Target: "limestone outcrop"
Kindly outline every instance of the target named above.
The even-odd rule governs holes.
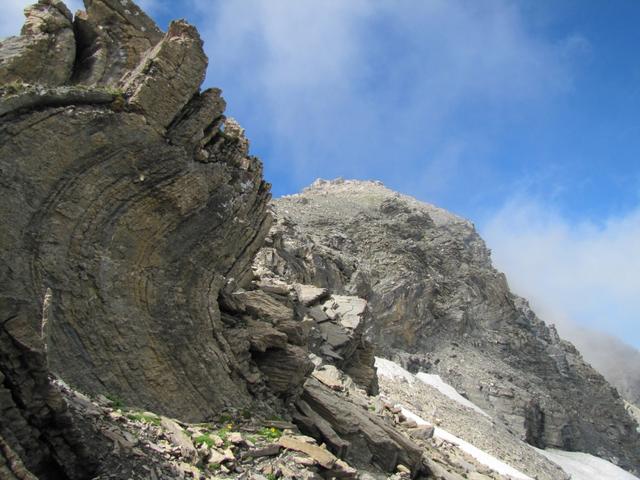
[[[319,180],[300,194],[284,197],[273,202],[277,220],[256,260],[256,269],[269,272],[291,283],[299,282],[332,289],[335,293],[362,297],[367,300],[372,320],[366,334],[379,355],[396,359],[410,370],[437,373],[480,407],[500,420],[519,436],[534,445],[589,452],[607,458],[632,471],[640,471],[640,438],[616,390],[585,362],[578,351],[538,318],[525,301],[510,293],[505,276],[492,267],[490,253],[470,222],[437,208],[396,193],[375,182]]]

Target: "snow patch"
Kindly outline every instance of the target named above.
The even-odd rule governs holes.
[[[493,456],[439,427],[435,427],[434,432],[434,437],[441,439],[455,445],[461,450],[473,457],[480,463],[502,475],[509,476],[514,479],[519,480],[533,480],[532,478],[517,470]],[[419,425],[430,425],[430,423],[400,405],[396,405],[401,409],[402,413],[406,418],[414,421]]]
[[[430,374],[419,372],[415,377],[422,382],[435,388],[449,398],[464,406],[473,410],[489,418],[489,415],[476,405],[458,393],[456,389],[443,381],[439,375]]]
[[[572,480],[639,480],[638,478],[613,464],[601,458],[588,454],[580,452],[572,452],[550,449],[546,450],[542,450],[532,447],[539,453],[555,463],[563,469],[566,473],[570,475]]]
[[[375,366],[377,369],[378,376],[382,376],[394,380],[403,380],[411,384],[415,381],[415,376],[396,363],[386,359],[375,357]]]
[[[416,375],[412,374],[393,361],[377,357],[375,357],[375,364],[379,376],[388,378],[392,380],[402,380],[408,382],[409,384],[413,383],[416,379],[436,389],[444,395],[460,404],[477,412],[489,418],[489,415],[476,405],[458,393],[455,388],[443,381],[440,376],[421,372]]]

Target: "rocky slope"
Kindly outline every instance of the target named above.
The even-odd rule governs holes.
[[[558,325],[558,330],[561,335],[571,341],[583,355],[585,359],[605,377],[609,383],[616,387],[622,397],[630,403],[640,406],[640,351],[611,336],[599,331],[581,327],[567,322],[567,324]]]
[[[505,277],[491,267],[490,253],[469,222],[442,210],[388,190],[377,182],[319,181],[300,194],[274,201],[277,221],[257,259],[257,271],[263,275],[268,272],[296,281],[331,287],[341,292],[363,296],[369,303],[373,319],[367,334],[379,353],[400,360],[408,369],[438,373],[480,407],[500,420],[519,436],[534,445],[589,452],[610,459],[628,469],[637,470],[640,466],[640,438],[617,392],[583,360],[578,351],[537,318],[524,300],[510,293]]]

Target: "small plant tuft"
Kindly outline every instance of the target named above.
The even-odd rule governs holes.
[[[196,446],[202,445],[203,444],[210,448],[214,446],[215,444],[214,440],[210,437],[210,434],[203,434],[194,438],[194,442]]]
[[[154,415],[147,414],[140,412],[131,412],[126,415],[128,419],[145,423],[151,424],[156,426],[160,426],[161,422],[160,418]]]
[[[282,431],[274,427],[264,427],[259,430],[256,433],[264,438],[270,440],[275,440],[279,439],[282,435]]]
[[[126,408],[124,403],[122,399],[114,395],[108,394],[104,396],[111,402],[111,407],[115,409],[122,409]]]

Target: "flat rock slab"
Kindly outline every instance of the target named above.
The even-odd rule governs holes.
[[[297,295],[299,302],[306,306],[310,306],[315,304],[329,296],[329,292],[326,288],[322,288],[310,285],[306,285],[297,283],[293,285],[293,287]]]
[[[261,448],[252,449],[248,451],[243,454],[243,458],[250,458],[248,457],[256,458],[268,456],[274,456],[279,454],[281,449],[281,444],[273,443]]]
[[[338,458],[328,451],[318,446],[301,441],[288,436],[283,436],[278,441],[279,445],[284,448],[301,452],[306,454],[312,458],[321,466],[326,469],[332,469],[338,460]]]
[[[194,446],[192,441],[182,428],[174,421],[165,417],[161,417],[161,425],[165,430],[171,442],[178,447],[179,447],[183,456],[195,461],[198,457],[197,451]]]

